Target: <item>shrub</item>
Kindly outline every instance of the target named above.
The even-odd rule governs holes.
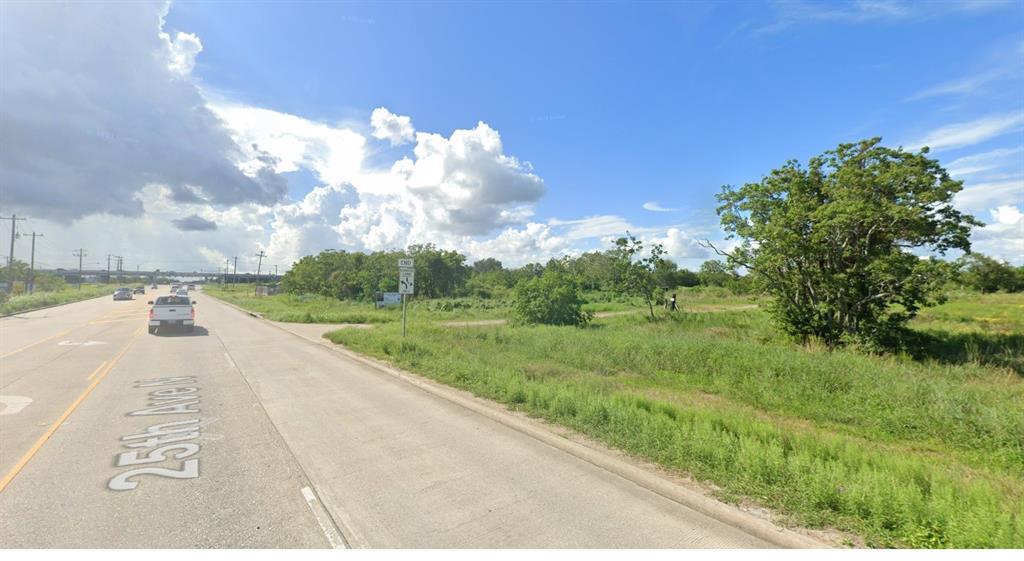
[[[590,314],[581,310],[584,302],[576,282],[569,276],[557,270],[548,269],[539,277],[521,280],[516,286],[513,312],[517,323],[528,324],[571,325],[585,325],[591,318]]]

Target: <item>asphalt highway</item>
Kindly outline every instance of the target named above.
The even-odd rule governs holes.
[[[194,332],[146,334],[147,301],[169,290],[164,286],[132,301],[116,302],[107,297],[0,319],[0,546],[7,548],[373,547],[377,548],[494,547],[582,548],[771,547],[768,543],[492,419],[233,308],[196,291],[197,327]]]

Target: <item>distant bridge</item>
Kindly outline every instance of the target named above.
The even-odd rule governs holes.
[[[195,280],[200,282],[253,283],[273,283],[280,280],[280,276],[272,273],[262,273],[258,276],[254,273],[229,273],[205,271],[175,271],[169,270],[109,271],[105,269],[70,269],[59,268],[55,269],[37,269],[35,272],[58,276],[65,278],[81,276],[85,278],[114,281],[121,279],[143,277],[149,279],[163,278],[170,279]]]

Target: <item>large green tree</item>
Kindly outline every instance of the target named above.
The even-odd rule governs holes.
[[[952,196],[962,189],[962,182],[953,180],[937,161],[928,157],[927,147],[916,153],[880,146],[880,137],[843,145],[811,159],[806,168],[792,160],[759,181],[736,188],[726,185],[718,196],[720,221],[729,236],[742,242],[734,251],[718,253],[728,256],[731,264],[746,267],[764,289],[774,297],[772,312],[788,332],[803,339],[814,337],[835,346],[850,338],[881,339],[902,327],[922,307],[942,301],[941,287],[951,268],[935,259],[918,257],[928,253],[944,254],[948,249],[970,250],[969,230],[980,222],[952,207]]]

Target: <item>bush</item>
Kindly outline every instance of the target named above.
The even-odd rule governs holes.
[[[590,321],[591,315],[581,309],[585,302],[581,296],[578,285],[569,275],[549,268],[539,277],[521,280],[516,286],[513,310],[515,322],[523,324],[584,325]]]

